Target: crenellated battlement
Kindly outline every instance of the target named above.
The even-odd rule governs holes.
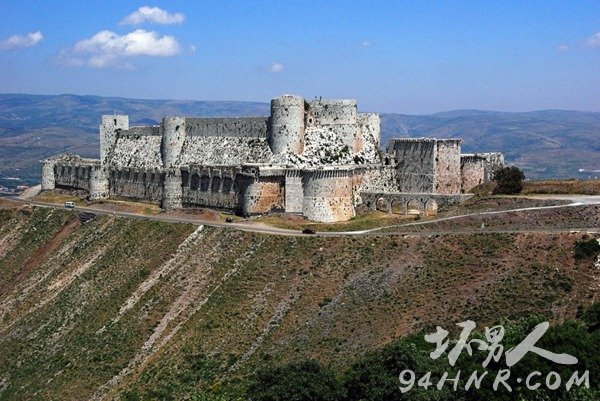
[[[210,207],[247,215],[267,213],[273,211],[301,214],[312,220],[327,222],[347,220],[355,216],[355,206],[377,193],[414,193],[456,197],[475,181],[489,180],[493,170],[504,163],[503,154],[493,153],[460,156],[461,139],[401,138],[391,140],[385,154],[380,149],[380,115],[376,113],[359,113],[355,100],[314,99],[309,101],[294,95],[284,95],[271,100],[271,114],[267,117],[209,118],[173,116],[164,117],[158,126],[129,126],[128,115],[103,115],[100,126],[100,160],[95,160],[66,155],[42,160],[42,190],[50,190],[56,187],[87,190],[91,201],[111,197],[138,199],[158,203],[166,210],[179,208]]]

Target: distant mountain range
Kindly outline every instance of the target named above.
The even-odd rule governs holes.
[[[101,115],[114,113],[129,114],[131,125],[154,125],[165,115],[178,115],[206,117],[225,116],[253,116],[269,114],[269,104],[256,102],[217,101],[145,100],[93,96],[0,94],[0,185],[13,186],[23,183],[32,184],[39,181],[39,160],[57,153],[69,152],[98,157],[98,127]],[[572,111],[550,110],[520,113],[496,112],[473,110],[460,110],[426,115],[382,114],[382,143],[384,147],[390,137],[440,137],[463,138],[463,152],[484,151],[504,151],[509,162],[519,165],[529,178],[589,178],[589,171],[600,170],[600,113]]]

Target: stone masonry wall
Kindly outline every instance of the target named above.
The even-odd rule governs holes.
[[[110,162],[111,168],[120,168],[124,169],[129,168],[147,169],[158,168],[162,166],[161,145],[162,137],[158,135],[129,135],[119,135],[116,141]]]
[[[201,167],[197,168],[182,169],[182,203],[184,207],[210,207],[237,212],[242,210],[241,200],[244,187],[244,180],[242,176],[237,174],[238,172],[236,168]]]
[[[303,215],[307,218],[311,220],[322,222],[347,221],[354,217],[354,210],[352,194],[352,182],[351,171],[337,170],[317,170],[304,172],[302,179],[303,189]]]
[[[248,177],[244,178],[243,191],[243,198],[242,202],[244,215],[249,215],[266,213],[273,210],[283,211],[285,199],[284,191],[285,179],[283,176],[270,176],[268,177]]]
[[[302,184],[302,173],[298,170],[290,170],[285,172],[285,212],[290,213],[302,213],[303,201],[303,196],[304,196]]]
[[[461,192],[466,193],[476,186],[481,184],[484,182],[485,172],[485,157],[478,155],[461,155]]]
[[[180,157],[177,164],[183,166],[196,164],[201,165],[240,165],[250,163],[268,163],[272,155],[266,139],[262,139],[247,137],[228,137],[206,136],[188,136],[185,140]]]
[[[447,139],[449,140],[440,140],[436,141],[435,167],[435,182],[434,193],[443,194],[460,194],[461,188],[460,159],[460,154],[461,148],[460,144],[461,140]]]
[[[395,157],[397,161],[396,168],[399,192],[433,193],[434,189],[435,181],[434,175],[435,167],[435,156],[436,148],[434,140],[414,139],[391,139],[387,151]]]
[[[141,200],[145,200],[156,203],[160,203],[163,195],[164,173],[157,169],[131,169],[121,169],[111,170],[109,176],[109,186],[110,190],[109,194],[111,197],[136,199]]]
[[[229,137],[240,137],[249,138],[266,139],[268,128],[268,117],[244,117],[240,118],[185,118],[186,128],[186,135],[191,136],[206,136]]]

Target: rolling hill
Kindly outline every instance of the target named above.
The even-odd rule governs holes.
[[[39,160],[57,153],[68,152],[89,156],[98,156],[98,127],[101,115],[115,112],[129,114],[131,123],[140,125],[155,124],[165,115],[203,116],[207,117],[269,115],[269,103],[221,101],[144,100],[93,96],[0,94],[0,185],[13,186],[23,183],[32,184],[39,181]],[[528,178],[586,178],[595,173],[582,173],[578,170],[600,170],[600,113],[552,110],[523,113],[509,113],[472,110],[461,110],[427,115],[382,114],[382,145],[386,144],[389,138],[396,136],[415,137],[463,137],[463,151],[504,151],[508,161],[522,166]]]
[[[104,216],[82,223],[77,212],[16,205],[0,200],[0,350],[0,400],[159,399],[226,400],[231,398],[202,398],[209,392],[218,392],[222,383],[242,381],[262,366],[312,358],[340,371],[369,351],[378,349],[396,339],[440,325],[447,328],[469,317],[481,325],[538,314],[557,323],[573,317],[597,298],[599,275],[593,259],[578,260],[572,255],[577,241],[587,237],[579,233],[464,234],[425,236],[350,237],[294,237],[261,235],[236,230]]]

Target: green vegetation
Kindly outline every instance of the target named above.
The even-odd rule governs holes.
[[[431,332],[437,324],[455,333],[455,323],[471,317],[480,327],[508,319],[517,321],[536,313],[556,324],[577,315],[586,322],[590,334],[598,321],[599,308],[587,310],[596,293],[589,280],[597,273],[592,259],[574,260],[575,242],[590,239],[583,234],[494,234],[368,237],[268,236],[228,229],[100,216],[82,225],[76,211],[17,206],[0,210],[0,390],[0,400],[91,399],[94,394],[112,399],[143,400],[156,399],[222,401],[272,396],[303,397],[298,391],[346,400],[364,390],[384,400],[393,384],[394,369],[409,364],[427,369],[432,364],[419,333]],[[275,391],[267,385],[273,377],[287,377]],[[125,372],[114,384],[103,387],[121,372]],[[325,383],[313,380],[316,375],[325,377]]]
[[[523,186],[522,182],[525,178],[525,176],[519,168],[515,166],[501,168],[494,173],[494,181],[496,182],[496,186],[493,192],[496,194],[518,194],[522,190]]]
[[[597,240],[592,238],[587,240],[577,241],[575,244],[574,254],[576,259],[585,259],[596,258],[600,253],[600,244]]]
[[[594,304],[590,309],[594,314],[594,324],[590,325],[588,321],[571,321],[552,326],[536,344],[537,347],[557,353],[565,353],[577,357],[577,365],[560,365],[533,353],[526,354],[510,371],[510,378],[506,380],[511,389],[510,393],[501,384],[498,390],[494,390],[492,383],[502,369],[506,369],[504,355],[497,359],[493,358],[484,366],[488,353],[474,349],[471,357],[465,349],[452,367],[445,352],[437,361],[431,358],[430,354],[436,346],[425,341],[423,335],[414,335],[396,340],[384,347],[366,354],[335,378],[328,368],[314,361],[262,368],[252,378],[246,396],[250,399],[258,401],[284,401],[337,400],[341,401],[428,400],[517,400],[521,401],[554,400],[597,400],[600,395],[599,379],[600,357],[596,347],[600,340],[600,331],[597,323],[600,304]],[[503,353],[516,346],[544,319],[538,316],[531,316],[522,320],[500,322],[506,330],[502,343]],[[480,375],[487,370],[487,376],[478,389],[465,390],[466,381],[474,370]],[[533,390],[519,384],[518,378],[526,378],[531,372],[540,372],[541,379],[531,383],[541,383],[538,389]],[[403,394],[399,388],[405,387],[398,378],[405,369],[415,373],[414,386]],[[567,392],[566,385],[576,370],[581,378],[588,371],[590,387],[574,385]],[[555,372],[561,377],[561,387],[551,391],[544,384],[544,378],[551,372]],[[446,380],[441,389],[435,388],[446,371],[450,380],[459,377],[457,388],[453,389],[454,382]],[[474,331],[469,339],[487,340],[483,333]],[[449,350],[457,343],[449,343]],[[405,374],[403,378],[408,379],[410,374]]]

